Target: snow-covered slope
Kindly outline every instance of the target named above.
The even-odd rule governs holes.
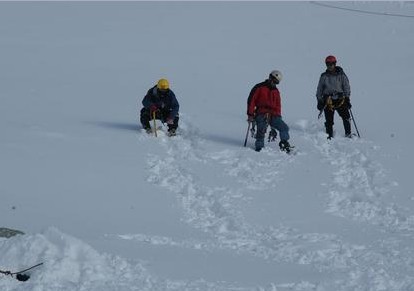
[[[0,240],[0,270],[18,271],[42,262],[41,266],[29,271],[31,278],[24,283],[0,274],[0,290],[319,290],[414,290],[414,198],[411,185],[414,140],[411,136],[411,65],[414,55],[414,19],[403,15],[414,15],[413,3],[381,2],[337,2],[323,3],[354,10],[341,10],[307,2],[88,2],[0,2],[1,87],[0,94],[0,226],[23,230],[26,234]],[[242,147],[246,131],[246,98],[252,86],[263,80],[272,69],[280,69],[285,76],[281,84],[284,120],[290,125],[291,140],[298,150],[294,156],[279,152],[276,142],[268,143],[260,154],[252,150],[254,140],[249,138],[247,147]],[[323,59],[329,54],[335,54],[351,81],[353,111],[362,139],[345,139],[341,122],[336,115],[336,138],[327,142],[322,121],[317,119],[315,92],[319,75],[324,69]],[[168,78],[181,106],[179,136],[167,138],[163,124],[158,137],[150,136],[140,129],[137,116],[143,94],[161,77]]]

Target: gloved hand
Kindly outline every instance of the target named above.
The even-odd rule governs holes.
[[[318,101],[317,105],[317,109],[320,111],[324,108],[325,104],[323,101]]]
[[[248,115],[248,117],[247,121],[249,122],[253,122],[254,120],[254,116],[252,115]]]
[[[153,103],[150,107],[150,111],[151,115],[152,113],[157,111],[158,109],[158,107],[154,104]]]
[[[350,98],[349,97],[345,97],[345,103],[348,109],[351,109],[352,107],[352,106],[350,102]]]
[[[167,118],[166,123],[169,125],[173,125],[174,123],[174,119],[172,118]]]

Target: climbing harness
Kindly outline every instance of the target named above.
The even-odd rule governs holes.
[[[332,111],[341,107],[345,102],[345,98],[343,97],[339,98],[341,99],[334,100],[333,101],[332,96],[328,96],[326,99],[324,107],[321,109],[318,115],[318,119],[320,118],[325,109]],[[340,102],[337,102],[338,101]]]

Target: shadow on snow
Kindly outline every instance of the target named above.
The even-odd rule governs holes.
[[[133,131],[138,132],[142,127],[140,124],[136,123],[130,123],[116,122],[98,121],[94,121],[92,122],[87,122],[88,124],[92,124],[97,126],[105,128],[118,130]]]

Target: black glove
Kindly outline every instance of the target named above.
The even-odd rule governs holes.
[[[268,142],[275,141],[277,137],[277,131],[273,128],[272,127],[269,133],[268,140]]]
[[[350,102],[350,98],[349,97],[345,97],[345,101],[347,108],[347,109],[351,109],[352,107],[352,106]]]
[[[320,112],[322,109],[324,109],[325,103],[322,101],[318,101],[317,108]]]
[[[149,107],[151,115],[154,113],[152,112],[156,112],[158,109],[157,105],[153,104],[151,105],[149,106],[151,107]]]

